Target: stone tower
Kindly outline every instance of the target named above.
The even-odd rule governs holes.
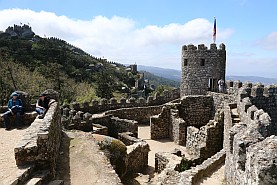
[[[221,44],[218,50],[216,44],[211,44],[209,49],[203,44],[197,46],[191,45],[186,46],[185,44],[182,48],[182,76],[180,89],[181,97],[188,95],[204,95],[208,91],[218,91],[218,86],[217,84],[218,80],[222,78],[225,82],[226,62],[226,54],[225,45]]]

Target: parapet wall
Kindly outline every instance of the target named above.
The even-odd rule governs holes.
[[[59,154],[59,150],[61,139],[61,133],[62,129],[61,122],[61,116],[58,102],[54,102],[50,107],[43,119],[36,119],[26,131],[22,139],[19,143],[14,149],[16,162],[17,165],[21,165],[30,163],[34,163],[36,165],[36,169],[49,170],[53,177],[55,173],[56,161]]]
[[[250,87],[252,86],[246,86],[242,87],[239,91],[239,95],[238,100],[241,101],[245,101],[244,98],[248,97],[249,101],[248,106],[250,106],[250,104],[255,105],[258,109],[262,109],[266,112],[268,113],[271,118],[271,123],[273,127],[275,127],[276,132],[273,134],[277,135],[277,100],[277,86],[273,85],[265,86],[258,84],[257,85]],[[246,104],[244,108],[246,111],[247,107],[248,108]],[[242,114],[243,113],[242,109],[244,109],[240,106]]]
[[[277,138],[275,135],[275,127],[269,114],[258,108],[252,104],[251,99],[256,97],[258,92],[258,94],[262,95],[261,91],[252,91],[253,92],[251,97],[244,97],[245,93],[240,94],[237,108],[241,121],[242,122],[232,125],[232,115],[230,114],[225,114],[225,124],[231,124],[228,127],[232,126],[229,132],[225,132],[225,137],[224,146],[226,151],[225,170],[225,176],[227,184],[277,184],[277,178],[276,166],[274,162],[277,158],[273,151],[276,151],[277,147]],[[225,112],[232,109],[230,108],[225,110]],[[263,95],[264,100],[266,99]]]
[[[138,99],[132,98],[128,100],[124,98],[122,98],[119,103],[115,98],[110,99],[109,101],[106,99],[101,99],[100,101],[96,100],[94,100],[91,102],[85,102],[81,104],[77,103],[73,103],[71,106],[70,105],[66,105],[62,106],[67,108],[71,107],[72,106],[73,109],[77,111],[88,112],[92,114],[94,114],[110,110],[120,109],[121,108],[142,107],[158,105],[161,105],[170,101],[176,100],[176,99],[180,98],[180,93],[179,89],[174,89],[171,91],[164,91],[162,96],[158,93],[156,93],[154,97],[150,95],[147,99],[147,100],[143,98],[142,97]]]

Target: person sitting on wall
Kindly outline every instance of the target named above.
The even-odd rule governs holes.
[[[223,79],[222,78],[218,81],[218,85],[219,91],[220,93],[224,93],[225,89],[225,83]]]
[[[42,93],[43,94],[40,94],[38,101],[37,99],[36,107],[36,111],[38,114],[38,118],[41,119],[43,118],[46,112],[49,108],[50,104],[50,100],[47,96],[46,98],[46,94]]]
[[[8,111],[5,112],[3,116],[4,116],[4,122],[5,128],[6,130],[10,130],[11,127],[10,122],[10,116],[16,115],[16,125],[18,129],[20,129],[22,128],[21,121],[21,114],[23,114],[23,109],[22,102],[18,97],[19,95],[15,92],[14,91],[11,95],[11,99],[8,102]]]

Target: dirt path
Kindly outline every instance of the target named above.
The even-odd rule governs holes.
[[[92,136],[90,133],[86,133],[79,131],[75,132],[67,132],[63,135],[60,157],[58,161],[57,168],[57,175],[56,179],[63,179],[66,185],[114,185],[119,184],[119,178],[112,173],[114,171],[104,154],[100,152],[96,143],[92,140]]]
[[[170,152],[174,150],[176,148],[180,149],[182,152],[182,153],[186,154],[186,150],[185,147],[175,144],[174,142],[169,139],[165,139],[153,140],[150,139],[150,126],[140,125],[139,128],[138,133],[138,137],[144,140],[149,144],[150,148],[151,151],[149,152],[148,165],[152,167],[155,167],[155,153],[160,152]]]
[[[16,175],[18,169],[15,162],[14,151],[15,146],[16,146],[26,131],[25,128],[21,130],[13,129],[7,132],[4,128],[0,128],[0,185],[9,184],[11,180],[17,179],[16,178],[17,173]],[[4,182],[3,178],[4,179],[6,180]]]

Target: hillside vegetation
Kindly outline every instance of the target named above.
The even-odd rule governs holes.
[[[90,56],[80,49],[73,46],[60,39],[52,38],[48,39],[35,36],[35,39],[29,40],[17,38],[0,37],[0,88],[1,104],[5,103],[10,93],[15,90],[21,90],[33,95],[38,95],[44,90],[48,88],[53,88],[61,93],[62,101],[66,102],[90,100],[98,97],[109,98],[113,96],[113,92],[120,90],[124,87],[131,87],[134,82],[134,77],[127,72],[125,66],[108,62],[106,60]]]
[[[6,104],[11,92],[17,90],[28,92],[30,95],[34,95],[33,102],[43,90],[51,88],[59,92],[61,96],[61,102],[68,103],[75,101],[79,102],[88,101],[99,98],[106,98],[128,96],[134,91],[135,81],[139,76],[127,67],[119,63],[109,62],[105,59],[97,58],[70,44],[63,40],[56,38],[43,38],[35,34],[28,25],[19,26],[15,25],[12,27],[8,27],[5,32],[0,32],[0,91],[1,105]],[[149,79],[150,83],[156,86],[162,85],[178,87],[176,82],[150,74],[149,72],[145,72],[145,78]]]

